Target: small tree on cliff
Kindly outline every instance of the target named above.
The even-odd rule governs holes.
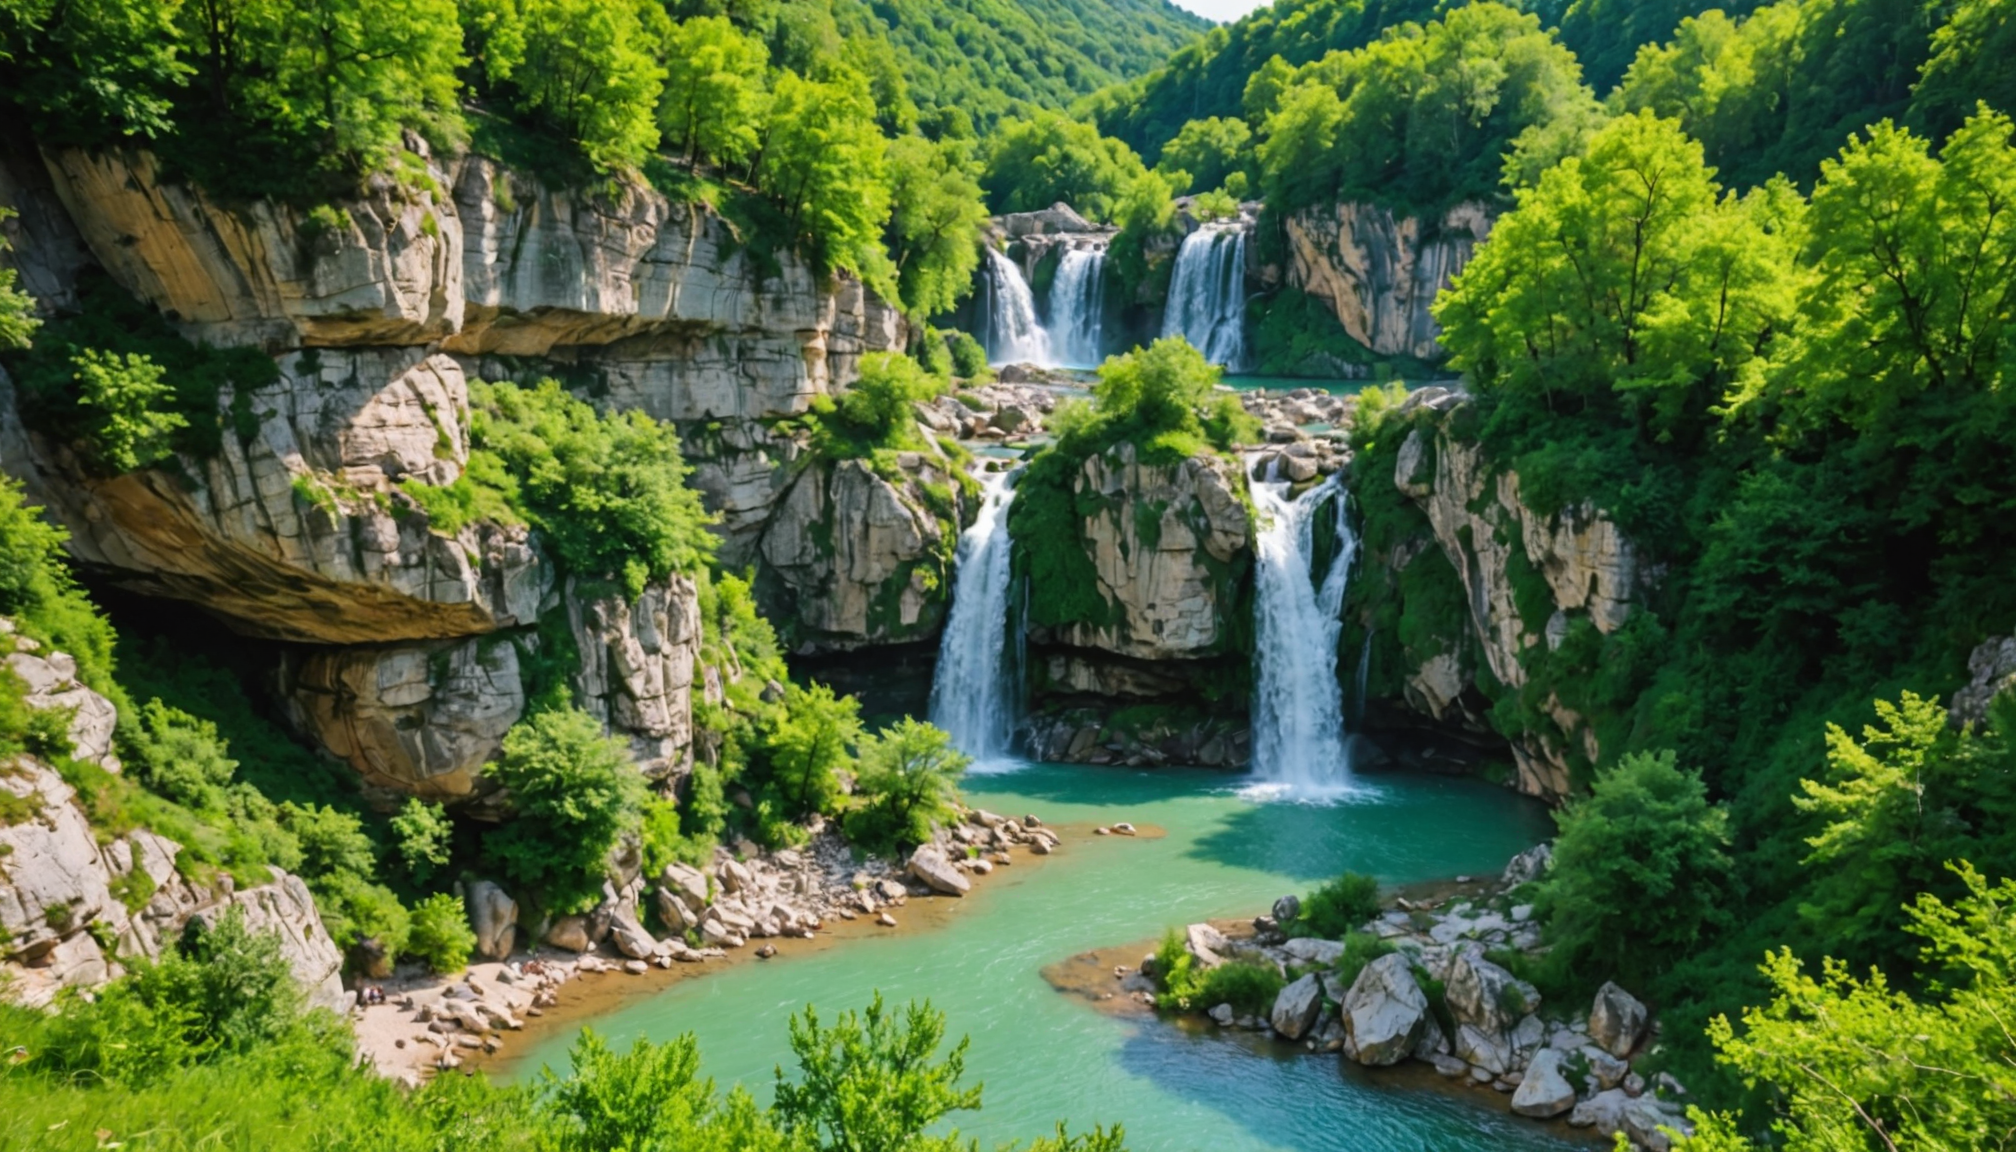
[[[486,850],[511,881],[542,893],[549,907],[558,912],[575,912],[595,902],[604,876],[606,859],[620,836],[637,825],[645,796],[645,784],[620,741],[604,736],[596,719],[577,709],[565,708],[540,713],[514,726],[504,739],[501,758],[488,769],[492,778],[510,792],[517,818],[486,838]]]

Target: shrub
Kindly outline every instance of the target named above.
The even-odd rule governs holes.
[[[426,963],[433,972],[447,975],[463,971],[475,948],[476,940],[461,897],[450,893],[437,893],[417,903],[411,912],[411,925],[404,951]]]
[[[1369,933],[1352,931],[1343,936],[1344,950],[1335,965],[1335,971],[1343,986],[1347,988],[1354,983],[1366,965],[1378,958],[1395,952],[1395,947],[1390,941]]]
[[[815,400],[814,412],[819,416],[821,454],[838,459],[867,456],[877,448],[922,447],[912,403],[934,398],[944,392],[947,382],[929,374],[911,357],[893,353],[874,353],[862,357],[859,379],[836,398]]]
[[[520,722],[505,737],[501,756],[487,771],[510,794],[516,817],[484,840],[486,849],[507,878],[527,889],[540,891],[555,911],[574,912],[591,905],[599,895],[607,858],[620,836],[636,827],[645,797],[645,785],[621,741],[603,735],[599,722],[584,712],[571,708],[545,711]]]
[[[1206,1008],[1228,1003],[1240,1014],[1266,1015],[1269,1011],[1286,982],[1279,972],[1270,964],[1241,961],[1227,961],[1204,972],[1191,999],[1194,1005]]]
[[[391,817],[390,826],[394,836],[394,849],[410,878],[416,883],[425,883],[435,870],[449,863],[452,826],[441,805],[410,796],[398,814]]]
[[[953,748],[948,734],[930,724],[906,717],[891,729],[861,742],[856,798],[859,807],[847,815],[847,832],[856,844],[878,851],[927,841],[935,826],[955,816],[956,785],[971,759]]]
[[[1317,937],[1325,939],[1342,939],[1379,914],[1378,883],[1375,877],[1359,873],[1347,872],[1310,893],[1302,902],[1301,912],[1295,920],[1281,927],[1292,937]]]
[[[928,1146],[921,1134],[953,1112],[976,1110],[980,1107],[981,1086],[961,1087],[968,1041],[962,1038],[941,1060],[936,1057],[945,1035],[945,1016],[925,1004],[910,1003],[899,1012],[887,1011],[878,992],[864,1013],[843,1012],[830,1028],[822,1026],[812,1005],[790,1019],[790,1042],[799,1064],[799,1079],[787,1080],[779,1068],[773,1113],[783,1131],[821,1149],[898,1149]]]
[[[1568,803],[1555,815],[1560,832],[1554,846],[1553,866],[1541,888],[1541,904],[1560,952],[1629,978],[1651,961],[1691,953],[1711,929],[1728,922],[1732,884],[1726,811],[1709,804],[1699,774],[1680,768],[1672,752],[1628,754],[1598,775],[1588,796]]]
[[[87,426],[86,450],[99,469],[110,475],[125,473],[156,462],[171,455],[170,436],[189,422],[178,412],[163,410],[173,391],[163,380],[163,368],[145,355],[84,349],[73,356],[74,379],[78,388],[78,403],[93,414]]]
[[[830,686],[814,683],[809,689],[788,683],[782,713],[764,737],[763,748],[771,775],[770,785],[783,805],[783,815],[793,818],[831,812],[841,795],[837,772],[853,764],[853,749],[862,736],[858,702],[852,696],[836,696]]]
[[[991,377],[984,348],[976,338],[964,331],[954,331],[949,337],[952,368],[955,375],[973,381],[983,381]]]
[[[228,745],[219,735],[215,724],[166,705],[157,697],[141,708],[138,729],[128,741],[135,774],[151,789],[176,802],[198,810],[218,810],[224,805],[223,790],[236,772],[238,762],[228,757]]]

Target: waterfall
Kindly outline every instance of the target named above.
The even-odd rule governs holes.
[[[1256,690],[1252,717],[1254,769],[1262,794],[1306,799],[1331,798],[1354,791],[1346,746],[1336,647],[1342,630],[1341,611],[1358,543],[1346,518],[1344,492],[1337,475],[1293,500],[1289,499],[1287,482],[1254,479],[1249,487],[1262,523],[1257,540],[1256,587]],[[1341,549],[1324,573],[1313,573],[1314,520],[1326,501],[1334,504]]]
[[[1037,315],[1033,295],[1019,267],[1003,253],[989,246],[987,250],[987,266],[982,282],[981,314],[985,325],[983,342],[991,364],[1023,363],[1046,364],[1050,361],[1050,340]]]
[[[1212,362],[1237,369],[1246,359],[1245,322],[1245,255],[1247,232],[1243,227],[1204,226],[1187,236],[1178,250],[1166,306],[1162,335],[1183,335]]]
[[[1373,640],[1377,631],[1368,629],[1362,645],[1356,671],[1354,703],[1352,718],[1354,724],[1362,723],[1367,706],[1370,661],[1372,654]]]
[[[962,533],[956,553],[954,591],[949,619],[944,629],[930,700],[931,721],[951,734],[955,746],[984,768],[984,762],[1006,755],[1013,719],[1014,679],[1005,663],[1010,591],[1010,538],[1006,527],[1007,511],[1013,495],[1008,472],[983,477],[983,501],[976,522]]]
[[[1052,352],[1059,366],[1074,368],[1095,368],[1102,362],[1102,333],[1105,299],[1103,266],[1105,258],[1105,249],[1068,248],[1061,253],[1056,273],[1049,292],[1049,312]]]

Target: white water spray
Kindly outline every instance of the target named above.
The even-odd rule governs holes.
[[[1336,655],[1342,626],[1341,611],[1358,544],[1346,517],[1344,492],[1335,476],[1291,501],[1286,482],[1253,479],[1249,489],[1262,523],[1257,539],[1256,588],[1256,690],[1252,716],[1255,773],[1261,795],[1299,799],[1332,799],[1355,791],[1351,776]],[[1313,572],[1315,513],[1327,502],[1334,505],[1340,549],[1324,573]]]
[[[1103,342],[1103,316],[1105,304],[1104,248],[1068,248],[1061,253],[1055,277],[1049,291],[1049,329],[1052,351],[1058,366],[1070,368],[1095,368],[1102,362]]]
[[[1247,232],[1243,227],[1209,226],[1201,227],[1185,238],[1178,251],[1165,310],[1163,336],[1182,335],[1212,362],[1237,370],[1246,359],[1245,318],[1245,256]]]
[[[974,760],[981,771],[1007,754],[1012,729],[1014,702],[1012,672],[1005,660],[1009,614],[1011,541],[1007,529],[1007,511],[1013,495],[1008,472],[983,476],[983,501],[976,522],[962,533],[956,555],[954,594],[936,666],[930,704],[931,721],[949,733],[956,747]]]
[[[982,314],[985,318],[983,341],[990,364],[1029,363],[1042,365],[1051,362],[1050,338],[1037,316],[1033,295],[1019,267],[1003,253],[989,246],[987,250],[987,266],[982,282]]]

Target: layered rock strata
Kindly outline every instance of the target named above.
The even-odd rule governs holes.
[[[1479,203],[1458,204],[1436,219],[1397,215],[1388,207],[1346,201],[1326,208],[1311,208],[1290,215],[1282,222],[1288,250],[1284,282],[1326,303],[1348,335],[1376,355],[1440,360],[1439,328],[1429,310],[1439,292],[1466,266],[1478,243],[1486,237],[1495,218],[1493,210]]]

